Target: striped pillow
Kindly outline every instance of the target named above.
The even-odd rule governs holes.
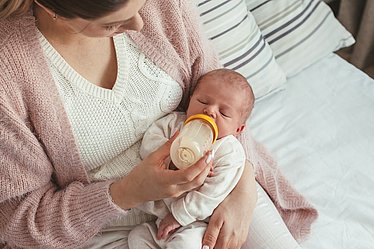
[[[212,40],[213,45],[219,56],[221,63],[227,68],[235,70],[245,76],[252,87],[256,98],[261,97],[277,89],[281,88],[286,79],[285,75],[275,60],[269,45],[264,40],[252,14],[247,11],[246,5],[244,0],[198,0],[198,10],[201,17],[203,28],[206,32],[207,36]]]
[[[253,14],[260,29],[265,39],[269,44],[273,51],[275,58],[287,76],[293,75],[312,64],[323,57],[341,48],[349,46],[354,43],[354,39],[350,33],[338,22],[331,10],[324,2],[317,0],[279,0],[275,1],[263,0],[246,0],[248,10]]]

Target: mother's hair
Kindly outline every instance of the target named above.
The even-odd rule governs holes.
[[[34,0],[0,0],[0,20],[9,17],[9,16],[22,14],[28,11],[33,1]]]
[[[73,18],[94,19],[99,18],[113,11],[116,11],[130,0],[57,0],[37,0],[38,3],[46,7],[54,12],[59,16],[67,18]],[[0,0],[0,19],[4,19],[16,15],[21,15],[27,12],[30,8],[34,0]]]

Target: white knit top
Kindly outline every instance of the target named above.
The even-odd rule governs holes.
[[[39,34],[40,42],[50,65],[51,72],[56,82],[73,130],[83,163],[92,180],[97,180],[113,178],[127,174],[140,160],[139,151],[141,139],[148,127],[156,120],[174,110],[178,105],[182,97],[182,87],[162,70],[145,57],[127,35],[123,34],[114,37],[114,42],[117,59],[118,72],[116,81],[112,89],[106,89],[91,83],[74,70],[52,46],[40,32]],[[144,221],[144,219],[121,222],[130,225]]]

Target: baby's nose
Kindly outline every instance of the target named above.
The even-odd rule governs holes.
[[[214,110],[211,108],[205,108],[204,110],[204,114],[205,114],[213,118],[214,120],[216,116],[216,115]]]

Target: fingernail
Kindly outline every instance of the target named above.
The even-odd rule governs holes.
[[[209,152],[209,154],[205,161],[207,165],[208,164],[209,164],[213,158],[213,153],[211,152],[213,151]]]
[[[209,246],[205,245],[203,245],[202,249],[209,249]]]

